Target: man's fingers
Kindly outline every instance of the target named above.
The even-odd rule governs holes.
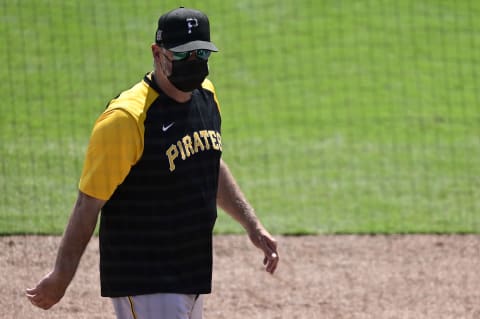
[[[38,301],[39,299],[39,295],[36,291],[35,289],[27,289],[26,292],[26,297],[31,301]]]
[[[30,302],[35,306],[40,307],[40,302],[41,300],[39,296],[40,295],[28,294],[26,295]]]
[[[265,255],[264,260],[264,264],[266,267],[266,271],[272,274],[274,273],[277,267],[279,260],[279,256],[277,250],[277,244],[275,240],[267,237],[263,236],[260,241],[262,245],[262,251],[263,249]]]
[[[264,261],[264,265],[266,265],[266,271],[272,274],[274,273],[277,267],[279,260],[279,258],[278,253],[274,252],[271,253],[265,256]]]
[[[27,290],[27,291],[26,295],[30,302],[34,305],[38,307],[40,307],[40,302],[41,304],[42,299],[40,295],[34,292],[34,290]]]
[[[49,301],[49,298],[45,298],[48,296],[43,296],[40,292],[38,287],[30,289],[26,289],[26,296],[33,305],[42,309],[46,310],[52,307],[53,304]]]
[[[29,296],[29,295],[32,296],[36,294],[36,290],[38,289],[34,288],[27,288],[25,291],[26,295]]]
[[[54,303],[50,302],[49,300],[45,300],[39,295],[35,295],[27,294],[27,296],[29,300],[33,305],[42,309],[46,310],[52,307]]]

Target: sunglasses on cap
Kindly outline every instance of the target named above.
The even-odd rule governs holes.
[[[195,50],[183,52],[172,52],[173,54],[173,61],[180,61],[188,59],[191,56],[195,53],[196,57],[202,60],[208,60],[211,54],[211,50],[201,49],[197,49]]]

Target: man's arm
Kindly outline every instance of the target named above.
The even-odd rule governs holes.
[[[53,270],[44,277],[34,288],[26,290],[26,297],[36,306],[43,309],[49,309],[61,299],[73,278],[85,249],[94,231],[97,222],[99,211],[104,206],[105,201],[93,198],[79,191],[77,199],[61,242],[59,247],[55,264]]]
[[[247,232],[252,243],[263,251],[265,256],[264,263],[268,272],[273,274],[277,267],[279,260],[279,256],[277,250],[277,242],[270,233],[266,230],[257,217],[253,208],[248,202],[244,195],[237,184],[234,178],[225,162],[222,159],[220,163],[219,180],[217,199],[217,204],[243,226]]]

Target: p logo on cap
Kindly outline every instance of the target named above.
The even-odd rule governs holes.
[[[186,20],[188,29],[188,33],[191,34],[192,32],[192,28],[194,27],[198,27],[199,23],[198,25],[198,20],[195,18],[187,18]]]

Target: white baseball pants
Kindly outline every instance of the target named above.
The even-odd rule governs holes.
[[[203,307],[203,295],[195,295],[173,294],[161,293],[159,294],[154,294],[134,296],[125,297],[111,298],[113,303],[117,319],[202,319]]]

